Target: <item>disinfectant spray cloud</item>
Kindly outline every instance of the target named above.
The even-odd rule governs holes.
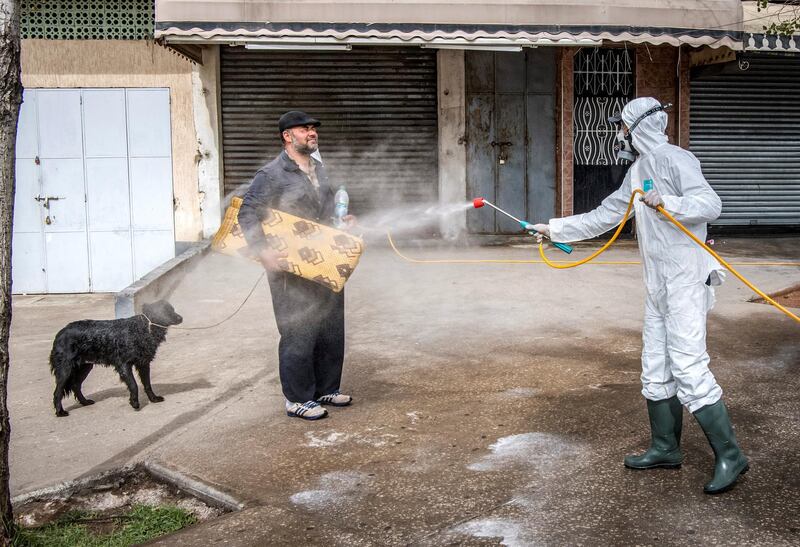
[[[472,207],[471,201],[463,203],[445,204],[436,203],[405,205],[371,212],[359,217],[359,227],[363,232],[365,237],[370,238],[381,236],[388,232],[398,235],[410,235],[427,231],[438,230],[442,221],[446,221],[455,214],[464,212]]]

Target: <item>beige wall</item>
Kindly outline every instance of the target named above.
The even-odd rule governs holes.
[[[741,0],[671,0],[667,1],[657,0],[440,0],[431,2],[420,0],[156,0],[156,20],[160,22],[181,21],[230,23],[276,21],[342,23],[416,23],[558,25],[612,25],[642,27],[656,26],[686,28],[739,28],[742,20]]]
[[[743,31],[747,33],[760,34],[764,33],[764,26],[768,26],[772,23],[779,24],[794,20],[800,17],[800,5],[792,5],[788,2],[770,2],[766,8],[759,7],[759,2],[753,0],[742,2],[743,16]],[[800,36],[800,32],[795,32],[794,37]],[[789,42],[785,38],[784,43]]]
[[[180,241],[196,241],[202,237],[202,225],[197,170],[197,141],[194,123],[192,89],[192,63],[167,49],[148,41],[88,41],[23,40],[21,49],[22,79],[24,87],[37,88],[56,88],[155,87],[170,88],[172,140],[173,185],[175,202],[175,238]]]
[[[203,65],[194,65],[192,77],[193,85],[194,117],[197,145],[197,185],[200,196],[200,206],[203,228],[203,237],[208,238],[213,236],[220,226],[223,191],[223,175],[221,125],[220,46],[206,46],[202,52]]]

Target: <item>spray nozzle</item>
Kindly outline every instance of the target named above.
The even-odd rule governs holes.
[[[476,208],[480,208],[487,205],[506,216],[519,223],[523,229],[532,233],[535,232],[531,223],[519,219],[502,209],[481,197],[473,199],[473,206]],[[552,244],[564,252],[568,254],[572,252],[572,247],[564,243],[552,242]]]

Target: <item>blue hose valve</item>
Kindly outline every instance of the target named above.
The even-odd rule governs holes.
[[[573,248],[569,245],[557,242],[553,242],[551,241],[552,244],[564,252],[568,254],[572,254]]]
[[[564,243],[554,242],[551,239],[551,244],[567,254],[571,254],[573,250],[572,247]],[[537,233],[532,224],[525,221],[519,222],[525,230],[532,234],[536,234]]]

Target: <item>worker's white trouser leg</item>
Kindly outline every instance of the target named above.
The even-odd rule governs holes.
[[[710,359],[706,350],[706,313],[713,305],[713,289],[702,283],[689,285],[670,286],[654,295],[647,293],[643,334],[642,373],[643,394],[645,398],[655,401],[677,396],[683,405],[692,413],[721,399],[722,391],[708,367]]]

